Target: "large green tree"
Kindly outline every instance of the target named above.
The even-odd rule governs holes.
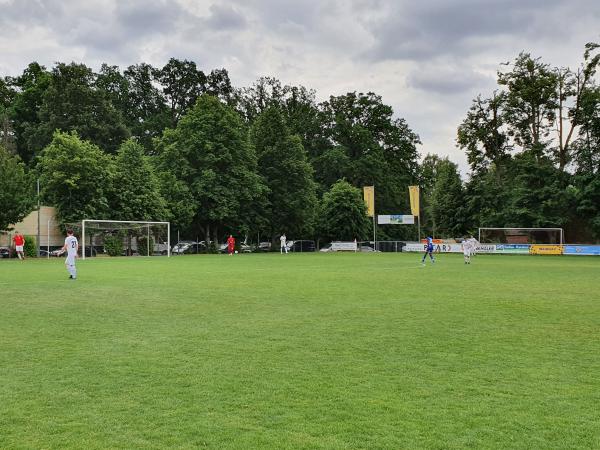
[[[8,80],[8,82],[17,92],[10,108],[10,117],[12,121],[12,126],[15,132],[17,152],[26,164],[30,164],[33,158],[47,142],[40,142],[37,130],[40,125],[40,120],[39,112],[44,100],[44,95],[50,84],[51,74],[42,66],[32,61],[20,76]]]
[[[115,168],[113,180],[113,193],[111,200],[111,207],[113,218],[119,220],[156,221],[164,221],[167,217],[166,203],[160,193],[160,186],[152,164],[147,156],[145,156],[143,146],[134,140],[130,138],[120,146],[115,162]]]
[[[278,106],[272,106],[261,113],[256,120],[251,131],[251,140],[258,158],[258,170],[264,179],[269,190],[267,210],[265,216],[271,238],[282,233],[286,233],[290,236],[306,236],[312,234],[313,222],[317,203],[316,188],[313,178],[313,171],[299,137],[290,135],[280,110]]]
[[[25,166],[19,157],[8,152],[4,147],[0,145],[0,231],[7,230],[9,226],[22,220],[33,208],[33,192],[31,178],[26,171]]]
[[[8,84],[4,78],[0,77],[0,144],[7,150],[11,151],[12,153],[16,153],[16,149],[15,134],[12,122],[10,116],[10,108],[14,100],[16,93],[13,87]]]
[[[378,213],[397,213],[408,209],[407,186],[413,184],[417,179],[418,173],[417,152],[416,145],[420,143],[418,136],[412,131],[403,119],[393,117],[393,108],[383,103],[381,97],[371,92],[366,94],[353,92],[342,96],[333,97],[322,105],[324,134],[330,145],[320,156],[314,159],[316,178],[325,188],[331,181],[331,174],[327,170],[335,165],[335,158],[339,155],[339,167],[345,168],[343,176],[354,186],[375,185],[377,194],[376,204]]]
[[[118,147],[129,135],[120,113],[113,106],[103,91],[95,87],[95,75],[90,68],[82,64],[73,63],[69,64],[58,63],[52,71],[49,85],[43,95],[43,102],[40,108],[39,116],[40,122],[33,132],[34,140],[33,151],[37,152],[51,141],[54,131],[59,130],[67,132],[74,131],[83,139],[88,140],[109,153],[115,153]]]
[[[124,72],[127,90],[126,101],[121,107],[123,116],[132,135],[145,147],[146,153],[153,153],[153,139],[160,137],[165,129],[171,125],[171,114],[161,91],[156,85],[154,75],[157,69],[146,63],[129,66]]]
[[[160,171],[169,171],[177,182],[177,186],[173,191],[169,185],[162,190],[170,203],[169,193],[175,193],[177,202],[186,197],[193,199],[194,210],[192,225],[194,231],[203,233],[207,241],[212,237],[217,241],[220,232],[227,230],[246,232],[255,225],[254,220],[250,213],[254,206],[263,202],[266,190],[261,178],[257,173],[257,158],[248,141],[248,132],[240,117],[234,110],[220,102],[217,98],[209,95],[202,95],[196,104],[178,123],[176,128],[166,130],[163,136],[157,143]],[[168,181],[169,176],[162,179]]]
[[[361,240],[366,238],[369,234],[370,224],[367,214],[367,210],[363,198],[361,190],[353,186],[345,180],[338,180],[323,197],[322,203],[319,214],[319,234],[321,238],[327,241],[340,240],[344,241]]]
[[[170,111],[171,125],[172,127],[176,126],[181,117],[190,109],[193,107],[198,97],[206,90],[207,78],[203,71],[198,69],[195,62],[187,60],[180,60],[172,57],[161,69],[156,69],[153,71],[154,79],[161,85],[163,95]]]
[[[111,219],[112,211],[110,211],[108,198],[112,189],[112,182],[114,175],[114,163],[112,158],[95,145],[78,137],[75,132],[67,133],[56,131],[54,135],[52,141],[41,153],[37,167],[40,175],[42,194],[46,201],[56,207],[58,218],[61,223],[72,223],[79,222],[83,219]]]
[[[454,237],[461,236],[465,230],[465,213],[463,187],[457,165],[453,163],[446,158],[439,161],[436,168],[435,181],[431,193],[429,201],[429,208],[432,224],[433,234],[444,237]]]

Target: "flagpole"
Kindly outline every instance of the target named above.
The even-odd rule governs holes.
[[[373,224],[374,244],[374,248],[375,252],[377,250],[376,241],[376,219],[375,200],[375,185],[373,185]]]

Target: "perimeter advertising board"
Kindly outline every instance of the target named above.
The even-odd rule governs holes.
[[[530,246],[529,250],[530,254],[535,255],[562,255],[562,245],[541,245],[535,244]]]
[[[516,254],[529,254],[529,244],[496,244],[495,249],[497,253]]]
[[[563,248],[563,254],[568,255],[593,255],[600,256],[600,245],[564,245]]]

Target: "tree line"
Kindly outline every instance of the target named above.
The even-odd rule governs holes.
[[[33,62],[17,77],[0,77],[0,229],[5,229],[32,210],[34,202],[33,180],[40,179],[43,201],[57,207],[59,221],[70,224],[84,218],[126,220],[168,220],[184,234],[219,241],[228,233],[273,238],[284,232],[290,237],[352,240],[369,238],[373,230],[362,199],[362,186],[375,184],[377,214],[408,213],[407,185],[420,184],[422,191],[422,224],[425,232],[448,237],[473,233],[477,226],[564,227],[574,240],[600,238],[600,113],[600,90],[595,79],[599,56],[597,44],[587,44],[580,69],[554,68],[524,53],[498,71],[498,89],[488,96],[478,96],[457,131],[457,145],[467,154],[471,173],[462,181],[455,163],[431,154],[419,161],[419,137],[377,94],[350,92],[318,103],[315,91],[299,86],[284,85],[276,78],[262,77],[249,87],[233,88],[225,68],[203,73],[193,61],[171,59],[162,69],[143,63],[125,69],[103,64],[98,73],[81,63],[57,63],[51,70]],[[416,230],[410,226],[388,226],[377,229],[383,239],[416,239]]]

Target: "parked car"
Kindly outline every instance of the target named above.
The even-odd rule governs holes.
[[[195,243],[194,241],[180,241],[172,247],[171,252],[174,255],[183,254],[185,250]]]
[[[0,258],[9,258],[10,256],[10,248],[6,247],[0,247]]]
[[[197,242],[191,241],[179,241],[172,249],[172,254],[174,255],[191,254],[206,253],[206,246],[204,241]]]
[[[294,241],[288,241],[287,246],[289,252],[312,252],[316,251],[315,241],[311,240],[298,240]]]
[[[260,242],[257,247],[256,250],[262,252],[267,252],[271,251],[272,243],[270,242],[262,241],[264,242]]]

